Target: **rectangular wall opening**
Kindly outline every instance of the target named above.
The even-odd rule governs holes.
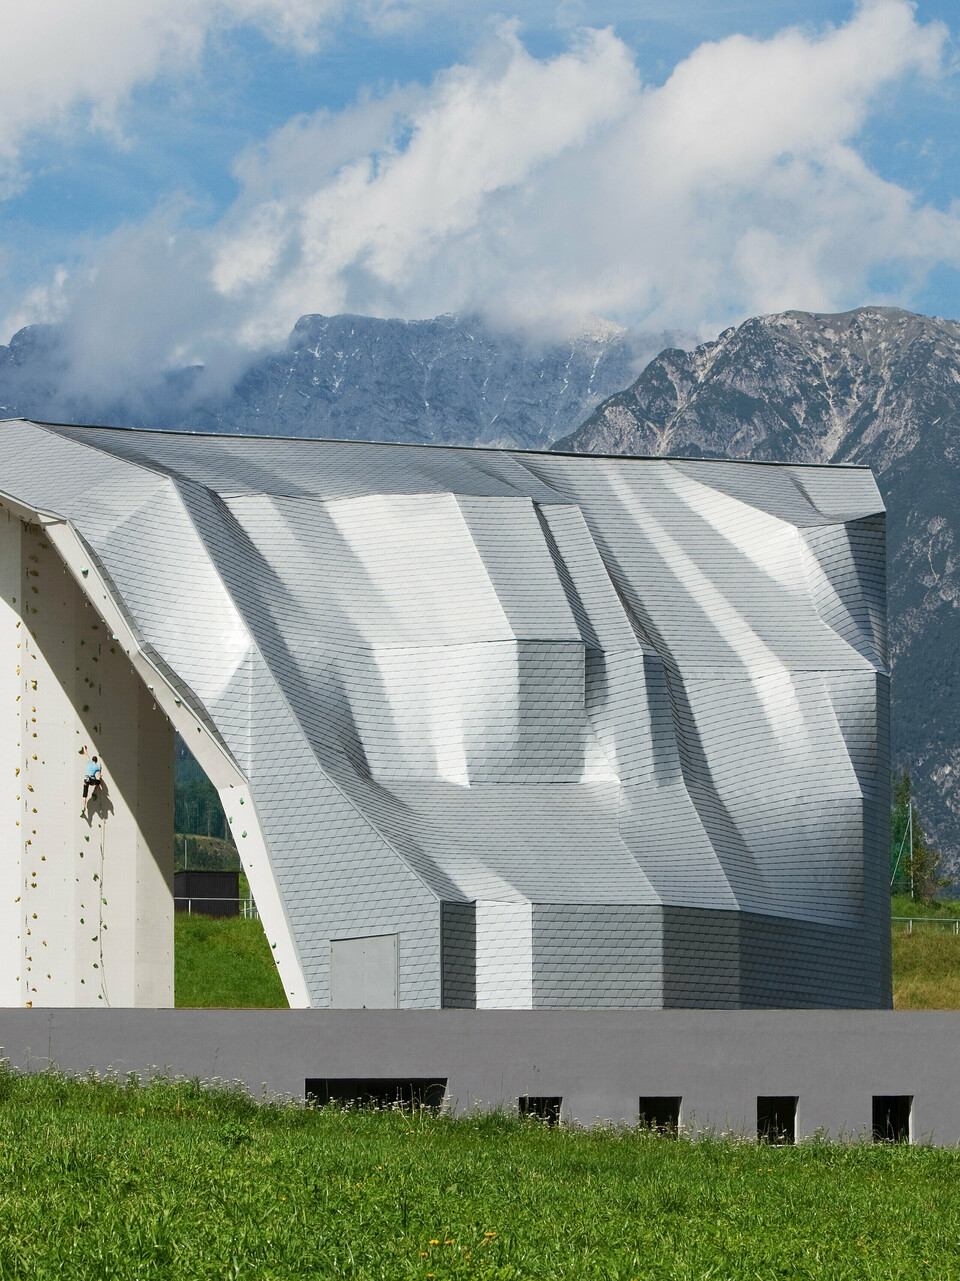
[[[639,1096],[639,1126],[668,1136],[677,1136],[680,1122],[681,1097],[675,1096]]]
[[[794,1096],[757,1096],[757,1136],[759,1141],[779,1145],[789,1145],[796,1143],[796,1119],[798,1098]]]
[[[177,733],[175,740],[174,776],[175,784],[175,825],[176,837],[175,854],[178,871],[182,868],[209,870],[242,870],[235,843],[217,790],[207,777],[182,737]]]
[[[913,1096],[872,1096],[872,1125],[874,1142],[907,1143],[912,1142],[912,1118]]]
[[[550,1125],[559,1124],[562,1104],[562,1096],[521,1096],[518,1101],[519,1114],[524,1117],[534,1117]]]
[[[332,1103],[345,1108],[359,1107],[388,1108],[398,1106],[414,1109],[440,1110],[446,1096],[447,1078],[306,1078],[305,1083],[305,1098],[317,1106],[325,1106]]]

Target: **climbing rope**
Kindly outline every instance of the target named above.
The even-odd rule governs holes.
[[[106,827],[102,807],[99,814],[100,830],[100,855],[98,921],[99,969],[101,993],[104,1004],[109,1006],[109,999],[106,982],[103,943],[104,917],[103,909],[106,904],[104,881],[105,871],[105,835]]]

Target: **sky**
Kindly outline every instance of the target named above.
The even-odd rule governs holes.
[[[809,0],[317,0],[0,0],[0,342],[28,323],[59,322],[69,338],[73,375],[89,392],[116,390],[148,373],[202,363],[227,384],[257,353],[282,346],[300,314],[347,312],[418,319],[447,312],[480,313],[493,325],[545,342],[612,325],[707,338],[749,316],[792,308],[830,312],[879,303],[960,319],[960,26],[955,0],[867,0],[859,4]]]

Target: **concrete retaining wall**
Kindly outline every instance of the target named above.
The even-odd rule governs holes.
[[[251,1089],[303,1096],[306,1078],[445,1078],[452,1109],[516,1105],[521,1096],[561,1096],[564,1120],[636,1122],[639,1096],[681,1096],[683,1125],[755,1134],[757,1096],[798,1096],[797,1133],[855,1137],[870,1133],[874,1095],[912,1095],[914,1139],[944,1145],[960,1143],[960,1013],[865,1011],[350,1011],[104,1010],[0,1010],[0,1045],[15,1065],[40,1071],[52,1062],[71,1072],[168,1070],[177,1075],[238,1079]]]

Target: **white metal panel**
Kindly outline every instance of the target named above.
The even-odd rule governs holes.
[[[331,945],[331,1008],[397,1008],[399,1001],[399,935],[393,934],[343,940],[332,940]]]
[[[533,968],[532,907],[530,903],[480,902],[476,903],[476,949],[477,961],[476,1008],[505,1009],[531,1009],[533,1005]]]

